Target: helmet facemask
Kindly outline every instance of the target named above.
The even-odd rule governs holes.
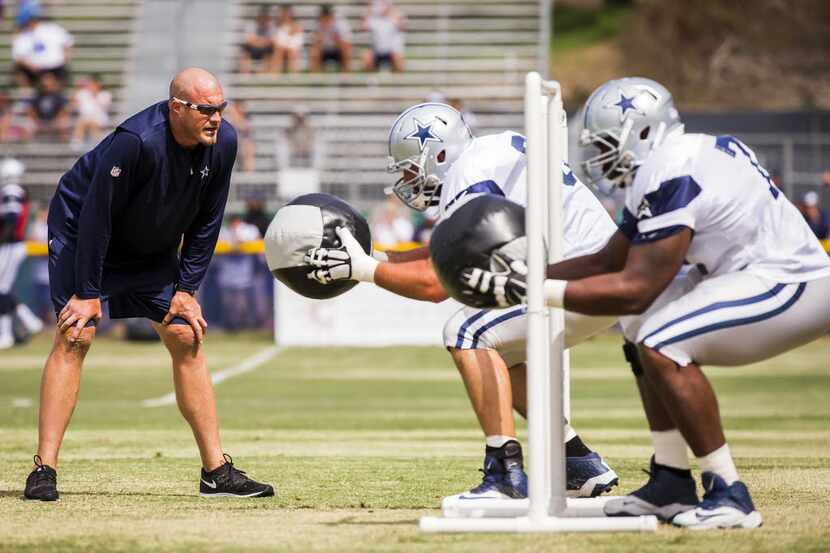
[[[394,157],[390,156],[386,172],[393,173],[402,173],[401,177],[390,187],[384,191],[388,194],[394,193],[405,205],[418,211],[424,211],[431,207],[439,206],[442,185],[442,181],[435,174],[427,175],[425,168],[428,152],[423,151],[416,162],[413,158],[404,159],[399,162],[395,162]],[[443,150],[438,157],[443,158]]]

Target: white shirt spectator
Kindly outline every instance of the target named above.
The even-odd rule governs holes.
[[[87,89],[80,89],[76,94],[77,109],[79,117],[94,121],[103,128],[109,124],[108,110],[112,101],[112,96],[110,92],[104,90],[94,93]]]
[[[40,22],[31,29],[18,34],[13,40],[12,57],[17,62],[23,62],[39,70],[48,70],[63,66],[66,62],[65,48],[70,47],[74,44],[74,38],[62,27],[53,23]]]
[[[398,21],[395,18],[384,15],[376,15],[368,18],[367,27],[371,33],[374,52],[381,54],[398,53],[403,53],[403,34],[400,30]]]
[[[324,49],[336,49],[340,40],[347,42],[351,42],[351,29],[347,19],[335,15],[334,20],[330,26],[320,29],[322,45]]]
[[[296,26],[287,24],[278,26],[276,33],[275,40],[277,47],[281,47],[290,50],[301,50],[303,43],[303,34],[302,29]]]

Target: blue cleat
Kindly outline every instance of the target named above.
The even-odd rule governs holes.
[[[743,482],[737,481],[729,485],[717,474],[710,472],[703,472],[702,480],[705,491],[703,500],[694,508],[677,515],[672,521],[673,525],[694,530],[733,528],[756,528],[761,526],[763,522],[760,514],[755,508],[747,488]]]
[[[619,483],[619,479],[616,473],[604,462],[599,454],[595,452],[591,452],[586,455],[578,457],[566,457],[567,497],[595,497],[608,491]]]
[[[467,492],[460,494],[457,498],[462,500],[487,498],[510,499],[521,499],[527,497],[527,477],[523,469],[521,458],[508,457],[504,458],[491,453],[485,454],[482,483]]]
[[[696,484],[689,470],[684,475],[680,471],[656,463],[652,455],[649,471],[643,471],[649,474],[649,479],[645,485],[628,495],[608,501],[604,506],[604,511],[607,516],[631,516],[654,515],[663,521],[670,522],[676,515],[693,509],[699,502],[696,490]]]

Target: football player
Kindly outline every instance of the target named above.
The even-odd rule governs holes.
[[[625,188],[626,207],[621,231],[630,241],[611,240],[597,256],[607,259],[608,271],[595,273],[596,259],[569,259],[569,277],[558,276],[556,265],[549,268],[544,287],[547,305],[596,316],[642,314],[625,328],[627,337],[637,345],[638,385],[649,424],[655,436],[649,482],[630,495],[605,504],[608,515],[654,514],[679,526],[695,529],[760,527],[762,520],[736,470],[722,427],[715,393],[701,370],[701,365],[743,365],[772,357],[823,336],[830,330],[830,261],[798,211],[774,184],[749,147],[734,137],[685,133],[669,91],[651,79],[629,78],[605,82],[586,101],[580,138],[584,169],[605,189]],[[524,293],[523,263],[515,263],[503,274],[484,275],[480,269],[469,269],[461,279],[467,283],[490,281],[475,287],[478,294],[488,290],[512,304],[522,300]],[[698,504],[687,457],[687,443],[698,460],[705,494]],[[673,279],[684,261],[698,268],[684,279]]]
[[[25,190],[20,186],[25,167],[21,162],[11,157],[0,161],[0,349],[5,349],[15,345],[14,321],[18,320],[27,335],[39,333],[43,327],[42,321],[23,303],[12,292],[19,268],[26,256],[24,237],[29,206]]]
[[[525,138],[515,131],[474,138],[459,112],[444,103],[424,103],[405,110],[392,125],[389,139],[390,171],[401,175],[391,190],[405,204],[419,211],[435,208],[442,219],[467,197],[474,194],[496,194],[526,205],[526,171]],[[483,483],[457,498],[523,498],[528,494],[521,447],[516,437],[512,408],[525,416],[525,360],[526,314],[522,306],[507,312],[463,307],[444,326],[444,343],[459,370],[486,439]],[[305,260],[316,268],[308,276],[326,284],[343,278],[374,283],[399,295],[420,300],[439,302],[448,298],[432,268],[427,247],[401,253],[389,253],[388,263],[368,256],[346,230],[339,233],[346,249],[311,249]],[[583,256],[601,249],[618,228],[595,196],[564,166],[565,257]],[[596,496],[616,486],[618,478],[597,453],[590,450],[569,425],[565,428],[568,494],[574,496]],[[566,320],[566,345],[570,347],[615,324],[615,317],[587,317],[570,313]]]

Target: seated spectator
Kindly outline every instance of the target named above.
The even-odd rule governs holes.
[[[97,142],[102,135],[104,130],[109,124],[109,116],[108,111],[112,102],[112,95],[103,89],[100,79],[93,75],[86,78],[81,81],[73,99],[74,107],[77,112],[77,118],[73,132],[72,142],[75,147],[82,147],[86,141]]]
[[[350,72],[352,48],[351,39],[351,31],[348,23],[345,19],[335,16],[331,6],[325,5],[321,7],[318,19],[318,26],[315,32],[310,53],[310,71],[318,73],[325,62],[337,63],[343,72]]]
[[[801,205],[799,207],[807,223],[818,239],[823,240],[830,237],[830,218],[826,210],[819,208],[819,195],[815,191],[811,191],[804,194]]]
[[[68,76],[67,65],[70,61],[73,38],[63,27],[54,23],[40,21],[40,7],[35,3],[22,4],[16,18],[17,32],[13,40],[12,47],[13,68],[17,84],[21,87],[34,87],[44,73],[51,73],[62,85],[66,83]]]
[[[284,131],[285,137],[285,142],[289,151],[289,158],[287,162],[287,166],[292,167],[312,167],[314,154],[315,142],[315,132],[308,120],[307,113],[301,109],[297,109],[291,115],[291,122],[288,128]]]
[[[252,136],[252,128],[249,119],[245,110],[245,105],[241,100],[229,103],[223,115],[224,118],[233,125],[237,132],[238,140],[238,159],[243,172],[250,172],[254,171],[255,163],[255,145]]]
[[[262,5],[255,20],[250,22],[246,25],[244,42],[242,46],[242,53],[240,61],[240,72],[247,74],[251,72],[252,61],[259,61],[258,72],[274,71],[274,39],[275,29],[270,15],[269,6]]]
[[[404,38],[405,16],[388,1],[379,5],[375,3],[370,4],[367,14],[363,22],[363,28],[371,34],[372,47],[364,52],[363,60],[364,70],[369,71],[379,70],[382,65],[396,72],[402,71],[404,63]]]
[[[415,229],[407,213],[403,208],[403,204],[393,196],[389,196],[383,204],[374,210],[370,219],[372,240],[382,248],[394,247],[398,244],[412,241]]]
[[[3,143],[11,139],[10,133],[13,114],[12,103],[6,91],[4,90],[0,90],[0,143]]]
[[[303,32],[302,28],[294,19],[291,6],[285,5],[281,7],[277,22],[276,34],[274,42],[275,46],[275,55],[274,67],[276,72],[281,72],[284,64],[287,72],[296,73],[299,69],[299,64],[300,54],[303,43]]]
[[[56,137],[63,141],[67,141],[69,132],[68,125],[69,108],[67,100],[62,91],[61,84],[55,75],[50,72],[46,72],[41,75],[37,94],[31,101],[29,108],[29,116],[31,124],[29,138],[38,134],[44,134],[49,137]]]

